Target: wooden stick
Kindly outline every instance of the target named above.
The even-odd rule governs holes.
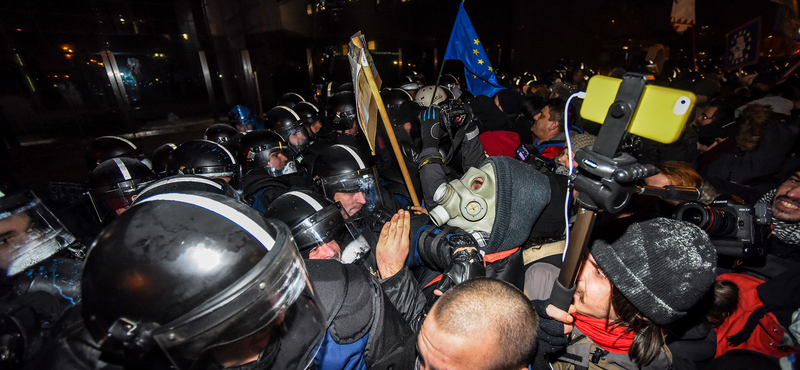
[[[403,156],[401,152],[382,99],[372,73],[371,66],[367,65],[360,69],[364,72],[373,97],[376,101],[377,107],[381,117],[392,147],[394,154],[399,166],[408,190],[413,203],[416,207],[420,205],[415,189],[412,182]],[[350,39],[358,48],[363,49],[363,46],[357,36]]]

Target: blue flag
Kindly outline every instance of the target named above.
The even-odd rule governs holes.
[[[500,87],[497,81],[492,67],[474,28],[461,2],[460,6],[450,38],[444,58],[445,60],[452,59],[461,60],[465,66],[465,77],[468,89],[475,96],[482,94],[491,97],[504,88]]]

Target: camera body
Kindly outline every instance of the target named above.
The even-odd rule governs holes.
[[[445,116],[445,129],[448,131],[453,131],[467,123],[468,111],[464,103],[453,101],[445,101],[438,105]]]
[[[552,160],[541,156],[536,148],[531,146],[530,149],[526,144],[522,144],[515,149],[515,155],[517,159],[525,163],[534,167],[538,171],[544,173],[551,173],[556,171],[556,165]]]
[[[767,239],[771,231],[771,207],[765,203],[757,203],[754,208],[737,200],[725,199],[713,201],[709,206],[696,202],[681,203],[676,209],[673,218],[693,223],[707,232],[717,250],[718,255],[734,257],[753,258],[762,258],[767,252]]]

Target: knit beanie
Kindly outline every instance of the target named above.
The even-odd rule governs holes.
[[[654,323],[660,326],[669,324],[686,315],[688,310],[702,298],[715,280],[716,252],[707,234],[696,226],[687,222],[664,218],[657,218],[631,224],[619,238],[613,241],[598,239],[594,241],[591,252],[600,268],[623,295],[637,310]]]
[[[492,253],[509,250],[520,246],[526,241],[533,224],[550,201],[550,186],[548,178],[526,163],[507,157],[497,156],[487,158],[480,166],[491,163],[495,176],[496,193],[495,204],[495,220],[485,249],[486,253]]]

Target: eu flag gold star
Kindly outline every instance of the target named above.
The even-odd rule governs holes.
[[[473,73],[473,78],[477,78],[478,76],[474,74]]]
[[[493,68],[490,66],[488,66],[488,70],[491,71],[493,71]]]
[[[485,64],[483,63],[485,62],[481,59],[478,59],[478,63],[481,65]]]
[[[474,43],[475,45],[479,45],[480,43],[478,39],[474,39]]]
[[[475,55],[478,55],[479,53],[477,49],[474,49],[473,52]]]

